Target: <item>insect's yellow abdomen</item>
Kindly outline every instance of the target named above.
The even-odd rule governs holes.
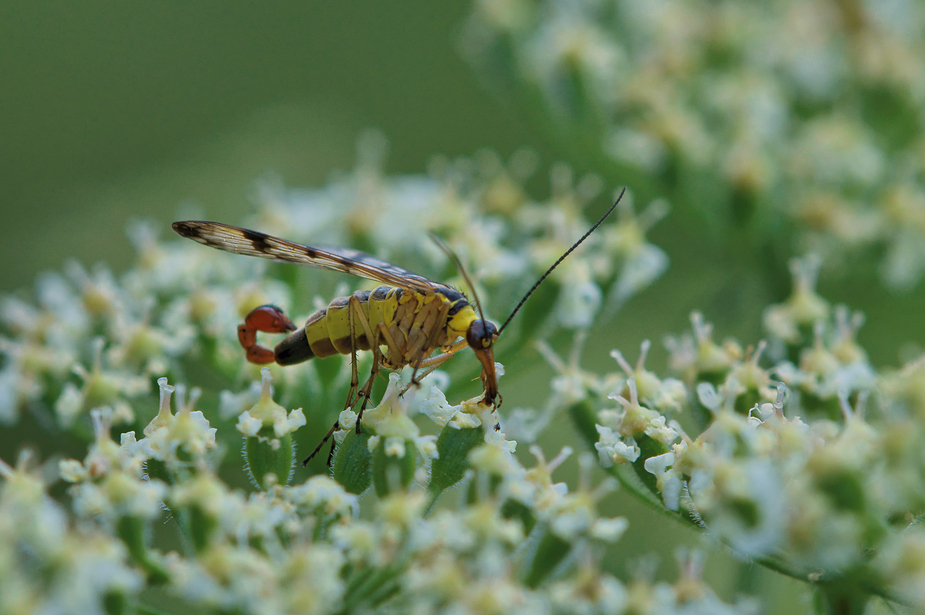
[[[340,297],[332,301],[327,307],[312,314],[307,320],[304,327],[306,341],[312,352],[313,357],[302,356],[302,360],[315,357],[323,358],[337,354],[349,354],[354,350],[370,350],[370,343],[363,323],[357,314],[353,315],[353,340],[351,344],[351,297]],[[402,293],[401,289],[381,285],[373,291],[358,291],[353,295],[362,313],[363,319],[371,329],[373,334],[380,323],[388,327],[393,324],[398,304],[398,300]]]
[[[376,327],[378,323],[383,323],[388,328],[394,321],[396,312],[398,307],[398,301],[403,292],[401,289],[387,286],[379,286],[373,290],[369,297],[368,306],[368,310],[369,322],[372,327]]]
[[[337,354],[337,350],[331,341],[331,337],[329,333],[327,318],[327,309],[321,309],[309,316],[303,328],[305,332],[306,340],[314,356],[314,357],[323,358]]]

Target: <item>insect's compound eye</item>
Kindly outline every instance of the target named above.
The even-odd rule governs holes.
[[[478,349],[489,348],[499,333],[495,324],[489,321],[476,320],[469,326],[466,337],[468,345],[474,349]]]

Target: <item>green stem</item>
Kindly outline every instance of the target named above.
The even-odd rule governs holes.
[[[858,585],[843,579],[836,583],[822,584],[817,585],[814,600],[815,611],[820,615],[863,615],[871,596]]]
[[[421,517],[425,519],[429,517],[441,495],[442,495],[443,491],[433,493],[432,494],[431,498],[423,513]]]
[[[395,559],[391,564],[379,569],[367,570],[359,573],[348,583],[342,608],[340,612],[346,614],[356,612],[364,601],[373,606],[376,606],[377,602],[386,599],[393,591],[393,587],[388,587],[389,583],[394,582],[407,568],[411,557],[407,535]]]

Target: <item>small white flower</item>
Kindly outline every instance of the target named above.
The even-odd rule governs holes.
[[[438,457],[437,446],[437,436],[433,435],[426,435],[415,438],[415,445],[420,456],[425,459],[435,459]]]
[[[590,535],[599,540],[612,543],[617,541],[629,527],[629,521],[623,517],[615,518],[599,518],[594,521],[590,530]]]
[[[669,445],[681,436],[676,428],[677,424],[676,420],[666,425],[666,418],[663,416],[658,416],[647,425],[644,431],[646,435],[666,445]]]
[[[281,437],[288,433],[293,432],[306,424],[306,420],[302,408],[299,408],[291,411],[285,419],[281,418],[274,423],[274,431],[277,437]]]
[[[698,399],[703,406],[711,410],[715,413],[719,412],[723,406],[724,402],[724,398],[713,384],[708,382],[699,382],[696,387],[696,391]]]
[[[244,411],[239,417],[236,427],[237,427],[238,431],[247,436],[256,436],[264,424],[261,420],[251,417],[248,411]]]
[[[84,405],[84,395],[80,389],[72,382],[66,382],[61,393],[55,403],[54,406],[55,411],[64,426],[71,424],[82,410]]]
[[[87,479],[90,476],[88,472],[81,462],[71,459],[67,459],[59,461],[59,473],[62,479],[69,482],[80,482]]]
[[[354,428],[358,417],[356,412],[350,409],[348,409],[341,412],[338,416],[338,423],[342,431],[345,431]]]
[[[644,469],[655,476],[657,488],[661,494],[666,508],[670,510],[679,510],[680,504],[680,498],[683,486],[679,473],[671,467],[675,462],[675,454],[671,452],[645,459]]]
[[[404,458],[406,450],[404,438],[396,437],[390,437],[385,439],[384,449],[387,455],[400,458]]]
[[[629,462],[635,462],[641,453],[633,438],[624,438],[617,432],[610,428],[597,424],[596,429],[600,435],[600,439],[595,445],[595,449],[598,451],[601,465],[606,468],[611,467],[616,463]]]
[[[272,400],[271,371],[267,366],[261,369],[262,378],[260,399],[248,410],[240,414],[237,429],[247,436],[256,436],[263,427],[272,425],[275,436],[280,438],[294,431],[305,424],[305,418],[301,408],[292,411],[287,414],[284,408]]]

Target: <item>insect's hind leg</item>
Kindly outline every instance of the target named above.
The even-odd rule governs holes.
[[[379,368],[378,331],[374,334],[367,317],[362,310],[361,301],[354,295],[348,299],[348,323],[349,329],[351,369],[351,384],[344,410],[356,405],[363,396],[363,401],[356,422],[356,433],[360,434],[360,422],[363,411],[367,405],[373,382]],[[364,385],[362,389],[359,388],[359,382],[356,352],[358,348],[357,322],[358,322],[368,344],[373,353],[373,368],[369,379]],[[326,443],[340,427],[339,419],[332,426],[310,455],[303,460],[303,467],[307,465],[320,451]],[[334,449],[333,441],[327,463],[331,465]]]
[[[357,323],[359,324],[366,342],[366,346],[374,352],[373,364],[376,364],[377,338],[373,332],[367,315],[363,313],[360,300],[354,295],[348,299],[348,319],[350,346],[351,370],[351,382],[350,389],[344,409],[352,407],[359,401],[360,391],[359,386],[358,365],[356,351],[361,348],[359,341]]]
[[[274,351],[256,344],[256,333],[260,331],[274,333],[280,333],[296,331],[296,327],[279,307],[267,304],[256,308],[247,315],[245,322],[238,327],[238,338],[241,345],[246,350],[246,357],[249,362],[260,364],[271,363],[278,360],[277,355]]]
[[[305,467],[317,454],[323,447],[327,441],[331,439],[334,433],[340,428],[339,421],[335,421],[334,423],[327,433],[312,452],[302,461],[302,466]],[[328,457],[327,465],[330,467],[333,454],[333,445]]]
[[[356,322],[360,323],[366,341],[373,356],[371,371],[370,375],[363,387],[359,390],[353,389],[356,393],[357,399],[362,398],[355,426],[355,433],[360,435],[362,415],[369,402],[374,382],[382,363],[382,356],[380,346],[381,341],[384,340],[388,346],[390,355],[396,355],[397,351],[387,329],[383,323],[377,323],[374,331],[368,318],[362,311],[359,300],[354,295],[351,299],[350,313],[351,341],[354,360],[353,365],[353,387],[358,386],[358,376],[355,357],[357,344],[359,339],[356,335]]]
[[[379,365],[378,360],[374,357],[373,367],[369,377],[362,389],[357,392],[354,404],[359,402],[359,398],[363,398],[358,412],[355,425],[355,432],[357,435],[361,434],[361,422],[363,413],[368,403],[370,397],[373,384],[378,373]],[[339,420],[334,422],[330,429],[308,457],[305,458],[302,463],[303,467],[307,465],[320,451],[324,446],[327,441],[332,439],[333,434],[340,428]],[[328,457],[327,464],[330,468],[333,457],[334,449],[334,442],[332,441],[331,447]],[[351,405],[348,398],[348,407]],[[357,368],[354,364],[354,372]]]
[[[378,373],[379,365],[378,360],[374,360],[373,367],[369,377],[361,390],[357,394],[357,401],[362,397],[362,402],[358,411],[355,426],[355,433],[358,435],[362,433],[360,428],[363,413],[368,403],[370,397],[373,384]],[[338,419],[331,427],[324,437],[310,454],[302,461],[303,468],[317,455],[328,441],[332,439],[333,434],[341,427]],[[334,441],[332,440],[331,448],[328,455],[327,464],[330,468],[332,462],[334,451]]]

